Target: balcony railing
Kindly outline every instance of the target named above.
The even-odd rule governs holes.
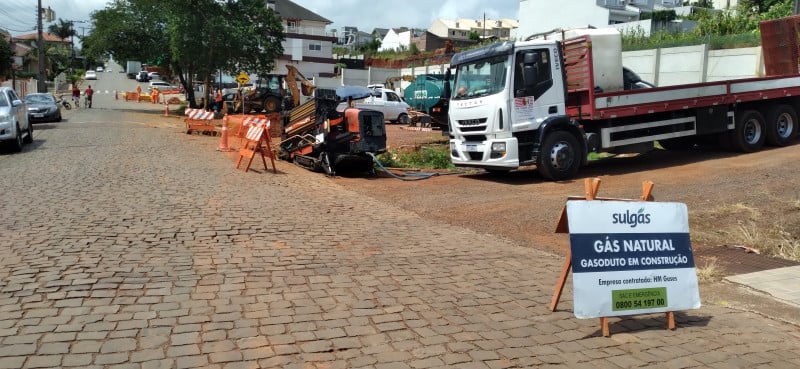
[[[306,35],[319,36],[336,37],[335,33],[327,31],[318,27],[288,26],[284,25],[284,32],[288,34],[299,34]]]

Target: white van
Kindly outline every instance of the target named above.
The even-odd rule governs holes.
[[[372,87],[373,96],[360,100],[355,102],[355,108],[375,110],[382,112],[385,120],[395,123],[399,123],[406,124],[410,122],[409,115],[410,106],[392,90],[380,87]]]

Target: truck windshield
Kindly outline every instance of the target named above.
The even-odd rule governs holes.
[[[469,99],[499,93],[505,88],[506,78],[509,62],[509,56],[499,56],[493,58],[481,60],[466,64],[459,65],[456,70],[455,85],[453,99]]]

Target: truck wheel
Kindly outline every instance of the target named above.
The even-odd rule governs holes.
[[[765,139],[765,121],[763,116],[758,111],[752,110],[746,110],[737,116],[734,130],[729,132],[734,149],[743,152],[754,152],[758,150],[763,146]]]
[[[579,142],[572,134],[566,131],[554,131],[545,137],[537,163],[537,169],[544,178],[551,180],[564,180],[569,179],[575,175],[578,171],[582,161],[578,154],[581,152]]]
[[[766,121],[766,141],[769,145],[778,146],[786,146],[797,136],[798,122],[797,114],[791,106],[783,104],[774,107],[767,112]]]
[[[264,103],[264,108],[265,112],[269,113],[279,111],[280,109],[280,102],[277,98],[273,97],[267,97]]]
[[[396,123],[403,124],[409,124],[410,122],[408,114],[402,113],[398,116]]]

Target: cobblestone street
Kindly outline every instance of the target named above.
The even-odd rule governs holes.
[[[556,313],[547,309],[562,262],[560,257],[487,234],[429,221],[412,213],[357,194],[323,176],[280,161],[277,174],[262,171],[256,160],[250,173],[235,169],[231,156],[217,152],[218,138],[184,134],[174,119],[123,110],[72,111],[66,122],[35,125],[34,142],[18,154],[0,154],[0,183],[6,191],[0,202],[0,261],[0,368],[335,368],[527,368],[534,367],[597,368],[659,367],[668,368],[800,368],[800,327],[756,314],[717,306],[676,313],[677,330],[665,330],[663,314],[610,319],[612,337],[601,337],[598,319],[578,320],[572,314],[570,281]]]

